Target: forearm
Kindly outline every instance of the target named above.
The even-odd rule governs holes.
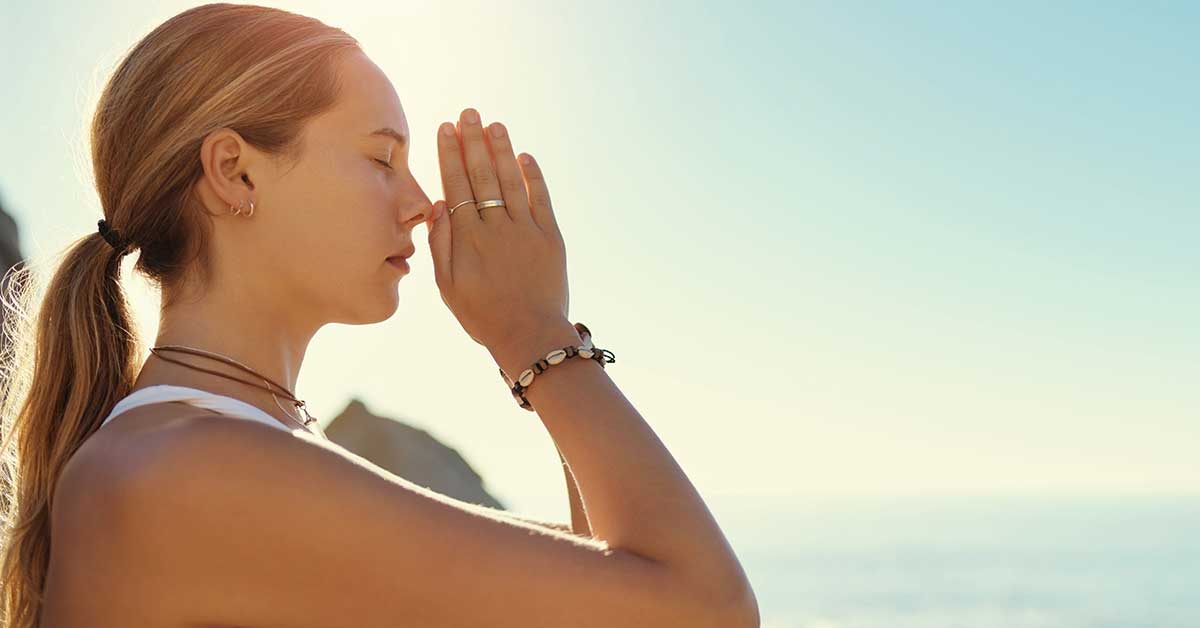
[[[571,524],[544,521],[515,515],[509,512],[488,508],[489,514],[517,520],[546,528],[550,528],[583,537],[594,538],[587,520],[580,495],[573,475],[561,451],[557,451],[564,471],[567,487],[571,518]]]
[[[524,393],[549,431],[576,482],[593,536],[611,546],[649,558],[673,569],[711,599],[751,600],[750,584],[734,552],[694,486],[653,431],[596,361],[575,357],[553,366],[539,375]],[[580,344],[580,336],[567,321],[539,333],[537,337],[490,350],[497,364],[514,378],[553,348]]]
[[[561,452],[557,451],[564,470],[565,477],[567,484],[568,496],[571,513],[571,524],[544,521],[516,515],[506,511],[475,505],[476,507],[487,511],[489,515],[520,521],[542,527],[561,531],[588,538],[593,538],[573,475]]]
[[[530,524],[540,528],[549,529],[595,540],[589,535],[582,535],[575,532],[571,525],[565,523],[549,522],[517,515],[509,511],[458,500],[459,507],[474,511],[492,517]]]
[[[564,473],[566,482],[571,516],[571,531],[578,535],[591,537],[593,535],[576,481],[568,463],[556,443],[556,447]]]

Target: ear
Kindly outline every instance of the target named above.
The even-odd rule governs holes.
[[[219,215],[227,213],[230,206],[236,207],[240,203],[247,203],[254,198],[254,180],[249,171],[257,164],[257,152],[237,132],[227,128],[221,128],[210,133],[202,142],[200,153],[203,174],[197,188],[205,207]]]

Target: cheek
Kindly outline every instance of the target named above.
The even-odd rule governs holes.
[[[284,254],[293,260],[299,255],[306,259],[325,258],[329,247],[337,247],[336,240],[339,228],[339,215],[346,216],[347,189],[355,187],[346,183],[345,178],[349,172],[344,166],[326,158],[310,158],[297,165],[277,182],[270,198],[269,230],[280,237],[271,240],[284,250],[271,251],[276,255]],[[314,265],[304,262],[303,267],[310,269]]]
[[[279,206],[288,208],[290,227],[283,230],[294,236],[290,241],[292,257],[298,252],[305,256],[304,269],[322,282],[332,277],[369,273],[381,267],[387,254],[399,245],[395,220],[389,208],[397,206],[392,188],[406,173],[399,170],[389,177],[364,156],[355,154],[350,157],[323,156],[297,166],[283,186],[286,198]]]
[[[335,230],[349,228],[366,209],[386,202],[387,185],[383,177],[366,158],[356,153],[349,156],[325,156],[310,163],[306,169],[291,181],[292,207],[303,208],[305,213],[321,224],[323,229]]]

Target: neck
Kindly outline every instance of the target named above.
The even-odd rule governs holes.
[[[172,303],[161,310],[159,330],[153,346],[178,345],[215,354],[234,361],[286,388],[288,394],[303,399],[296,389],[296,383],[307,346],[316,330],[314,326],[304,326],[288,318],[287,313],[273,311],[264,306],[262,298],[243,298],[234,294],[210,292],[201,299],[163,299],[164,303]],[[162,351],[167,358],[227,375],[256,385],[201,371],[162,359],[152,354],[148,356],[134,385],[134,389],[161,384],[188,386],[236,398],[251,404],[289,424],[306,417],[276,386],[249,372],[218,359],[177,351]]]

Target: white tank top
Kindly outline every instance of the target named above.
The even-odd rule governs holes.
[[[321,432],[319,426],[313,425],[306,429],[297,424],[293,427],[289,427],[256,406],[235,398],[210,392],[195,388],[175,385],[160,384],[138,389],[118,401],[110,413],[101,424],[101,428],[120,413],[133,408],[153,403],[172,402],[182,402],[197,407],[216,411],[230,417],[260,422],[279,429],[291,432],[297,430],[312,432]]]

